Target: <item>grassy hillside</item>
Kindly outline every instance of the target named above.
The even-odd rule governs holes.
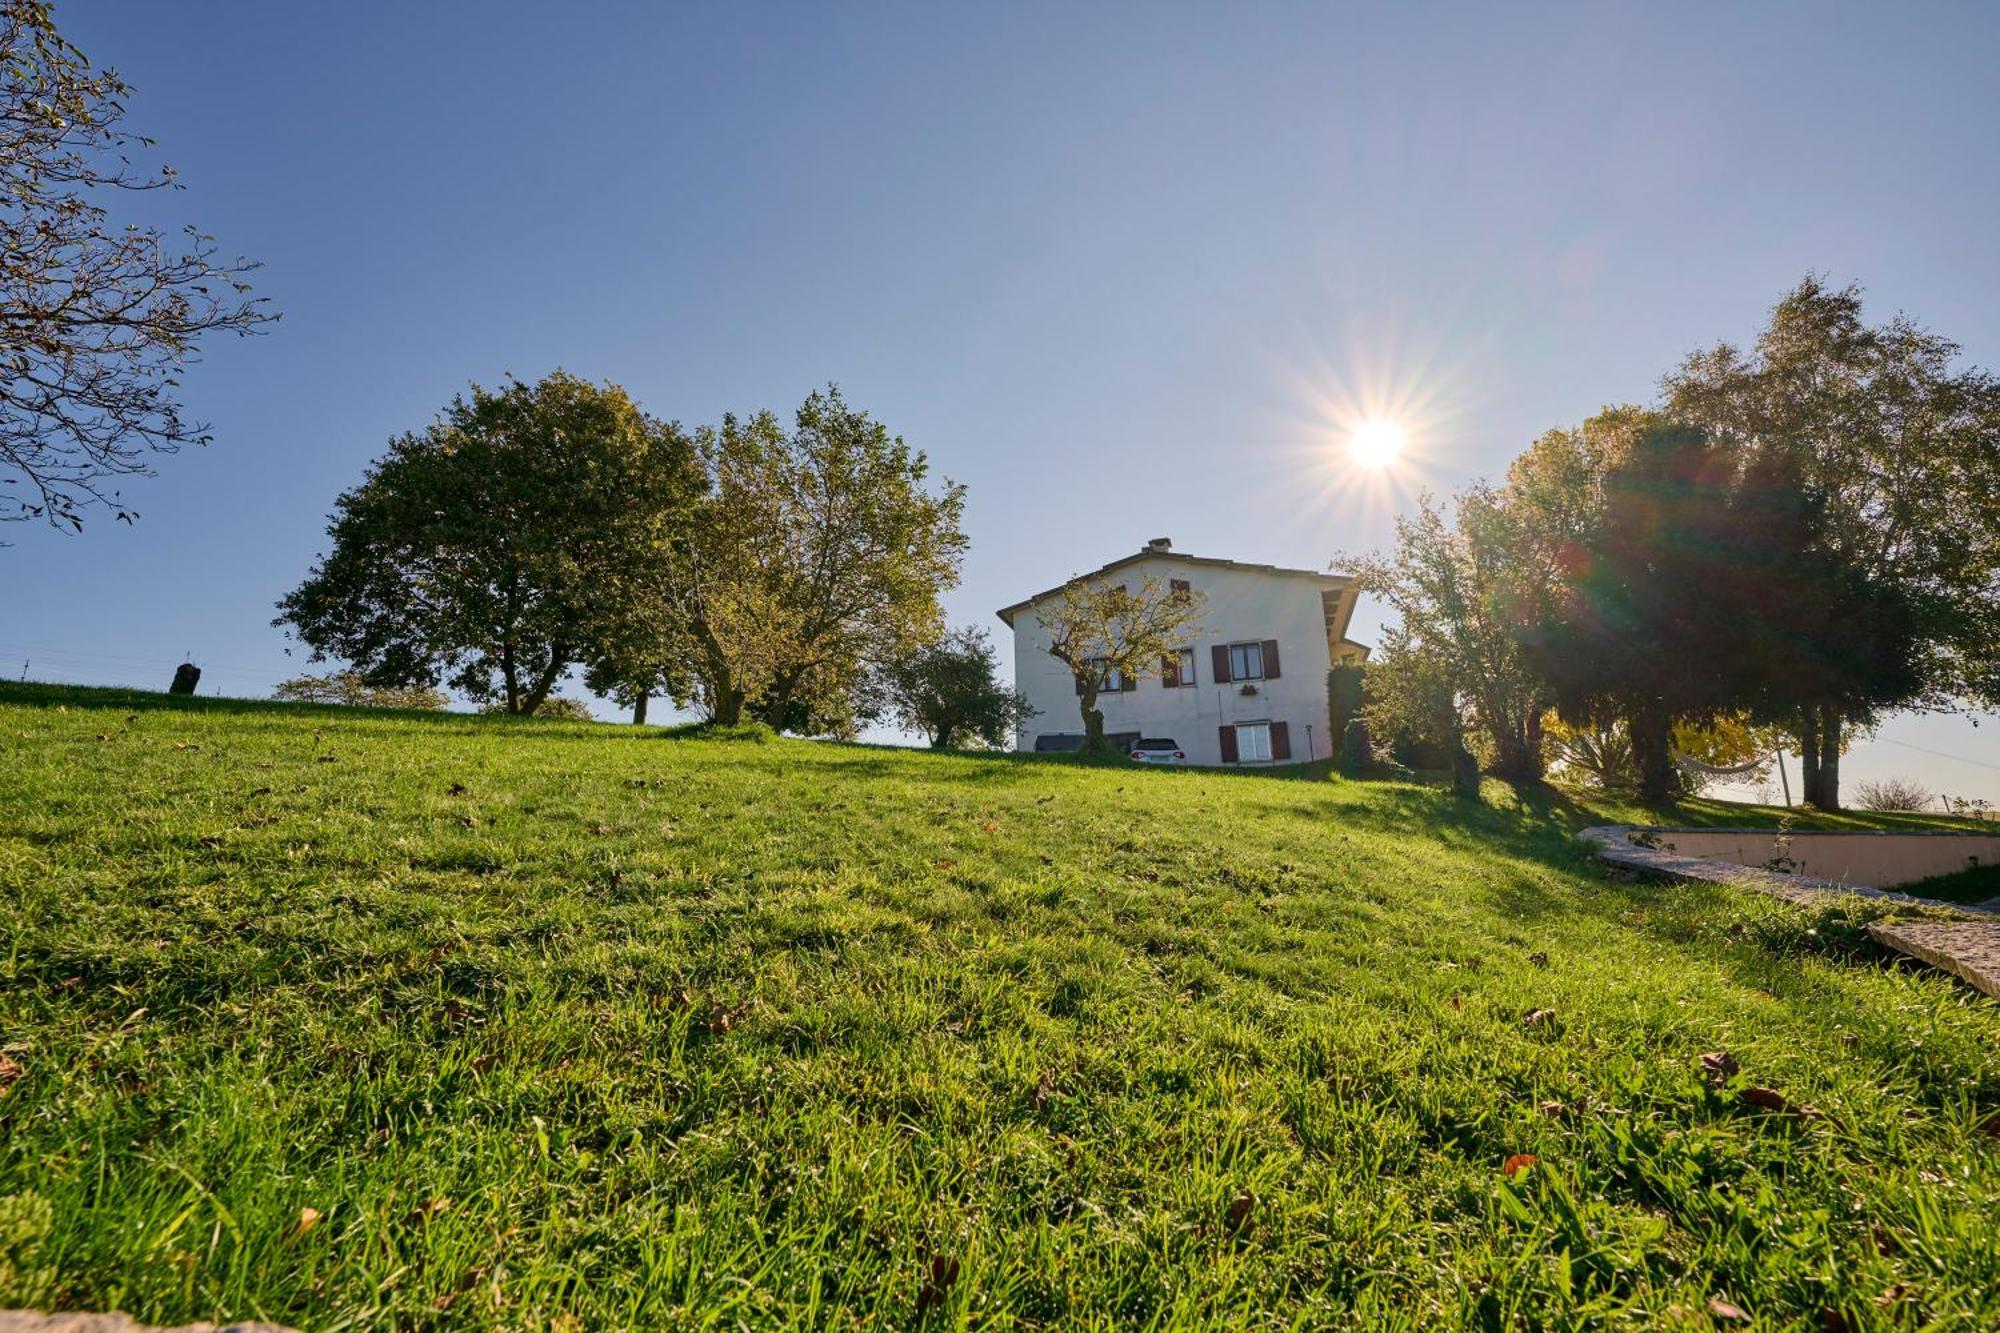
[[[0,687],[0,1198],[0,1301],[125,1309],[152,1320],[262,1316],[315,1328],[775,1324],[1185,1326],[1706,1324],[1715,1299],[1766,1325],[2000,1327],[2000,1141],[1977,1127],[2000,1109],[2000,1010],[1953,980],[1884,959],[1858,934],[1869,905],[1810,913],[1744,892],[1610,879],[1570,842],[1574,827],[1619,816],[1549,796],[1475,811],[1415,786],[667,735],[662,731]],[[1720,1050],[1741,1072],[1705,1079],[1700,1056]],[[1719,821],[1732,809],[1700,805],[1670,818]]]

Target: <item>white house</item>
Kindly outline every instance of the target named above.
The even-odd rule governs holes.
[[[1110,681],[1097,697],[1107,735],[1118,745],[1146,739],[1172,739],[1193,763],[1246,765],[1303,761],[1336,753],[1341,739],[1330,735],[1328,673],[1333,663],[1363,661],[1368,649],[1345,638],[1358,595],[1351,577],[1177,553],[1163,537],[1080,578],[1088,583],[1111,578],[1173,580],[1205,595],[1207,607],[1196,637],[1143,681]],[[1049,636],[1034,608],[1062,595],[1058,586],[998,611],[1013,632],[1016,683],[1036,713],[1019,728],[1017,749],[1064,750],[1081,746],[1083,727],[1074,678],[1048,651]]]

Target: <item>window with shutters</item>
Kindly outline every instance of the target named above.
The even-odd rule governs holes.
[[[1191,596],[1191,585],[1188,580],[1180,579],[1170,579],[1170,594],[1173,599],[1183,601],[1188,600]]]
[[[1132,681],[1125,673],[1110,664],[1107,659],[1092,659],[1097,671],[1100,693],[1126,692],[1132,688]]]
[[[1265,661],[1264,646],[1262,642],[1232,643],[1228,649],[1231,680],[1257,680],[1265,678]]]
[[[1271,744],[1271,730],[1268,723],[1237,723],[1234,729],[1236,740],[1238,763],[1269,762],[1273,759]]]
[[[1184,648],[1162,658],[1162,683],[1167,688],[1183,688],[1195,686],[1197,682],[1194,649]]]

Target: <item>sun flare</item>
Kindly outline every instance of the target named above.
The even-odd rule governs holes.
[[[1380,470],[1393,464],[1401,454],[1406,442],[1406,433],[1399,423],[1384,419],[1370,419],[1355,427],[1349,435],[1347,450],[1352,461],[1362,467],[1372,470]]]

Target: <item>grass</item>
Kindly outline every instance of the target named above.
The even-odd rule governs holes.
[[[1635,813],[1539,791],[1471,810],[1426,787],[1290,774],[1143,769],[1047,758],[954,756],[584,725],[266,705],[0,686],[0,1160],[0,1302],[123,1309],[153,1322],[261,1317],[326,1329],[840,1325],[1028,1327],[1707,1326],[1711,1299],[1739,1306],[1757,1326],[1991,1328],[2000,1324],[2000,1143],[1978,1128],[2000,1108],[2000,1012],[1957,981],[1876,953],[1859,927],[1888,908],[1858,901],[1812,912],[1726,888],[1633,882],[1606,876],[1569,836],[1592,821],[1773,819],[1732,806]],[[1753,1084],[1820,1114],[1764,1109],[1741,1094]],[[1699,1056],[1726,1050],[1742,1072],[1705,1079]]]
[[[1962,904],[1983,904],[2000,900],[2000,865],[1979,866],[1898,886],[1898,891],[1921,897]]]

